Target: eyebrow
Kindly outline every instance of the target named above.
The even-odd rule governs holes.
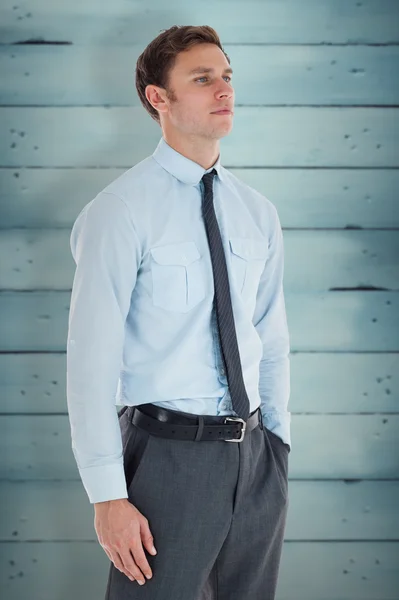
[[[188,74],[190,75],[202,73],[210,73],[214,72],[214,69],[212,68],[200,66],[191,70]],[[230,67],[224,69],[224,73],[233,73],[233,69]]]

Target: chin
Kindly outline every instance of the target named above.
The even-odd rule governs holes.
[[[232,130],[232,126],[228,126],[230,127],[221,128],[218,130],[218,134],[220,138],[227,136],[231,131]]]

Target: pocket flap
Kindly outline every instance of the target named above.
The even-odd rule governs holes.
[[[266,259],[268,252],[268,247],[267,240],[257,240],[250,238],[242,238],[234,237],[229,239],[231,249],[233,253],[239,256],[244,259],[248,260],[255,259]]]
[[[163,265],[181,265],[186,266],[199,259],[201,255],[195,242],[183,242],[181,243],[171,244],[150,249],[151,255],[156,262]]]

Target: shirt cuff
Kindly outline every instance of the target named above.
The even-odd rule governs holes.
[[[264,426],[282,439],[282,441],[288,445],[291,451],[291,437],[290,433],[291,413],[287,411],[283,412],[279,411],[267,411],[262,413],[262,417]]]
[[[125,473],[123,463],[115,463],[107,465],[98,466],[79,469],[79,473],[86,491],[88,495],[90,503],[94,503],[123,498],[128,498]]]

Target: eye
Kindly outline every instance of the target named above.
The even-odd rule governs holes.
[[[197,79],[194,80],[196,81],[200,81],[202,79],[206,79],[208,78],[204,76],[202,77],[201,77]],[[227,77],[228,80],[231,81],[231,77],[227,76],[224,77]]]

